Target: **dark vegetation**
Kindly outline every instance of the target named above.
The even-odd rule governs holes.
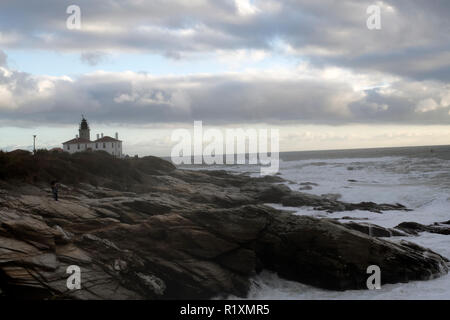
[[[76,153],[72,155],[64,152],[53,152],[45,150],[38,150],[34,156],[31,152],[20,150],[16,150],[11,152],[4,152],[0,151],[0,180],[16,180],[29,183],[48,183],[54,180],[64,184],[73,185],[80,183],[89,183],[93,185],[100,185],[109,186],[117,190],[126,190],[131,185],[141,183],[143,175],[150,174],[155,175],[162,174],[176,169],[172,164],[159,158],[150,156],[141,158],[132,158],[118,159],[103,151],[95,152],[86,152]]]

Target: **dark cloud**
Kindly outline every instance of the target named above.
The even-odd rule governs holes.
[[[85,53],[82,53],[80,57],[80,58],[82,62],[91,66],[95,66],[99,64],[105,60],[106,56],[104,53],[98,52],[89,52]]]

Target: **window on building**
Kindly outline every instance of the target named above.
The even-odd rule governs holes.
[[[114,143],[110,144],[112,145],[112,148],[114,148]]]
[[[70,145],[67,145],[67,150],[70,150]]]
[[[98,149],[98,143],[96,143],[95,146],[96,149]]]
[[[80,148],[80,144],[78,144],[77,147],[78,151]]]
[[[106,143],[103,143],[103,147],[105,150],[106,147]]]

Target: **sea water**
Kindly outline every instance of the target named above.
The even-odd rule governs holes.
[[[379,203],[400,203],[413,211],[387,211],[380,214],[364,211],[340,212],[331,214],[309,208],[287,208],[277,204],[269,204],[276,208],[292,210],[298,215],[333,218],[354,217],[356,222],[367,222],[391,228],[403,222],[410,221],[426,224],[450,220],[450,146],[418,147],[326,151],[280,153],[280,176],[286,180],[285,184],[293,190],[319,195],[331,194],[343,201],[350,202],[372,201]],[[252,285],[248,298],[253,299],[450,299],[450,275],[427,281],[416,281],[403,284],[383,285],[381,290],[367,290],[335,291],[323,290],[295,282],[285,280],[273,273],[266,271],[252,279]],[[450,259],[450,235],[431,234],[425,232],[418,236],[389,238],[389,241],[407,240],[430,249]],[[245,172],[253,176],[259,176],[259,167],[240,164],[239,166],[211,166],[207,169],[223,169],[241,173]],[[363,218],[368,220],[357,220]]]

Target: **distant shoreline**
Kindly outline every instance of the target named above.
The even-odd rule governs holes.
[[[292,151],[280,152],[280,159],[284,161],[306,160],[317,159],[327,159],[350,158],[363,158],[401,156],[433,157],[445,160],[450,160],[450,145],[436,145],[434,146],[391,147],[369,148],[345,149],[324,150]],[[170,157],[161,157],[164,159],[170,161]]]

